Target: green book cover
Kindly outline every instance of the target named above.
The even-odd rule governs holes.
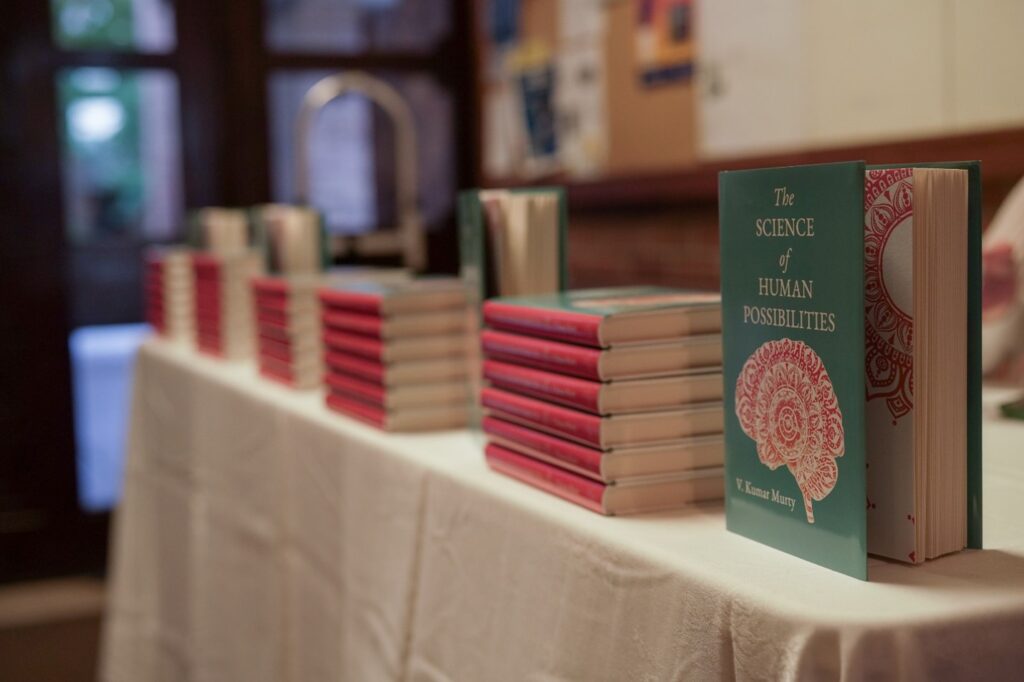
[[[486,218],[482,194],[490,190],[470,189],[459,192],[457,206],[459,234],[460,262],[460,274],[473,296],[478,297],[477,304],[500,294],[496,287],[493,262],[495,257],[488,235]],[[559,187],[535,187],[495,191],[515,194],[528,193],[552,193],[556,195],[558,204],[558,238],[559,252],[556,256],[559,272],[560,289],[564,290],[568,285],[567,262],[567,231],[568,215],[565,191]]]
[[[721,173],[719,182],[726,459],[726,519],[730,530],[849,575],[866,580],[864,309],[864,162],[853,162]]]

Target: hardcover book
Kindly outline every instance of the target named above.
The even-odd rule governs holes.
[[[699,335],[662,343],[625,345],[604,349],[573,344],[487,329],[481,332],[480,341],[484,354],[489,358],[598,381],[605,381],[675,375],[692,369],[718,367],[722,361],[721,337],[716,334]]]
[[[495,443],[489,443],[485,449],[485,456],[489,466],[499,472],[601,514],[608,515],[633,514],[680,508],[688,503],[721,499],[722,469],[718,467],[680,472],[670,475],[623,482],[613,485],[603,483],[519,453]]]
[[[915,564],[980,542],[980,453],[977,327],[980,296],[977,241],[980,234],[979,170],[976,163],[876,168],[853,162],[721,173],[719,183],[721,244],[726,462],[726,516],[728,529],[850,575],[866,580],[868,552]]]
[[[693,370],[671,377],[604,382],[583,379],[562,374],[486,359],[483,364],[483,376],[491,385],[601,415],[623,414],[676,408],[694,403],[720,400],[722,393],[722,377],[717,368],[706,370]]]
[[[384,339],[465,333],[467,329],[467,317],[464,309],[459,308],[427,313],[414,313],[384,317],[341,310],[326,310],[322,317],[323,323],[326,327],[340,331],[364,335]]]
[[[492,416],[521,424],[602,450],[647,444],[664,443],[694,436],[717,434],[722,432],[722,404],[718,402],[696,404],[681,408],[652,412],[602,417],[488,386],[481,391],[481,404]]]
[[[718,333],[721,328],[720,295],[716,292],[685,290],[660,287],[622,287],[616,288],[577,290],[544,295],[502,298],[488,301],[483,306],[484,322],[493,328],[601,348],[630,343],[648,343],[701,334]]]
[[[420,408],[393,410],[385,409],[334,391],[328,391],[325,402],[328,408],[359,420],[386,431],[410,432],[458,428],[466,425],[467,409],[464,404],[443,405]]]
[[[451,381],[466,378],[468,368],[464,355],[403,362],[385,363],[342,352],[329,352],[325,356],[326,365],[333,372],[354,377],[383,386],[400,386],[426,384]]]
[[[444,383],[438,382],[430,384],[395,387],[389,387],[343,374],[329,373],[324,381],[329,389],[336,394],[345,395],[383,409],[394,410],[409,408],[424,408],[455,404],[463,406],[468,398],[468,386],[466,381],[456,380]]]
[[[254,230],[254,238],[266,255],[266,265],[269,272],[287,275],[309,275],[322,272],[330,262],[328,239],[321,214],[311,207],[282,204],[267,204],[251,209],[250,215]]]
[[[332,331],[328,327],[323,334],[323,341],[326,347],[337,353],[350,354],[381,363],[415,361],[464,356],[468,346],[466,335],[462,334],[410,338],[383,341],[369,336]]]
[[[460,274],[470,293],[474,307],[491,297],[563,290],[567,285],[567,208],[564,190],[555,186],[504,190],[467,190],[460,192],[458,199],[459,240],[461,268]]]
[[[387,283],[368,281],[356,282],[324,287],[319,290],[319,299],[328,311],[340,310],[380,316],[431,312],[462,307],[466,306],[466,293],[459,279],[452,277],[427,277],[403,282]]]
[[[723,463],[723,440],[720,434],[686,438],[666,443],[620,447],[604,450],[587,446],[509,421],[494,417],[485,417],[482,421],[482,429],[490,441],[512,450],[605,483],[614,483],[620,480],[646,478],[711,467],[721,468]]]

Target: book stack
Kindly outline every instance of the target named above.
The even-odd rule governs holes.
[[[160,335],[170,339],[185,341],[193,338],[193,306],[189,251],[182,248],[151,249],[145,256],[145,304],[147,320]]]
[[[388,431],[423,431],[464,426],[467,420],[470,394],[468,386],[466,351],[471,339],[467,332],[469,318],[465,288],[458,278],[428,278],[399,283],[366,282],[323,287],[320,292],[328,407]]]
[[[574,291],[542,296],[491,299],[483,305],[483,318],[488,327],[481,332],[484,386],[479,399],[486,415],[481,425],[488,438],[485,455],[491,468],[603,514],[627,514],[675,508],[696,501],[719,499],[723,496],[723,437],[720,298],[715,293],[646,287]]]
[[[320,288],[327,286],[337,286],[365,281],[382,282],[403,282],[411,278],[408,270],[401,268],[377,268],[350,266],[332,270],[326,273],[285,276],[259,276],[251,280],[256,326],[256,340],[259,373],[264,377],[299,390],[321,387],[324,378],[323,349],[321,329],[321,306],[317,295]]]
[[[252,354],[254,334],[253,310],[249,280],[262,272],[262,263],[258,253],[245,251],[232,254],[196,253],[192,258],[194,281],[194,302],[196,340],[197,346],[201,352],[227,359],[236,359],[248,357]]]
[[[322,276],[280,277],[262,276],[251,279],[257,334],[256,340],[259,373],[264,377],[298,389],[315,388],[321,384],[323,376],[323,357],[319,326],[320,313],[317,292],[324,282]]]

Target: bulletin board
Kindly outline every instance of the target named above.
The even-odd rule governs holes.
[[[482,174],[489,184],[545,178],[596,179],[690,167],[697,161],[694,0],[486,0],[479,25],[478,80],[480,91]]]

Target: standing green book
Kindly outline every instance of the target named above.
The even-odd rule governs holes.
[[[458,199],[460,274],[478,305],[491,297],[556,293],[567,288],[567,209],[564,189],[556,187],[509,189],[473,189],[460,192]]]
[[[719,190],[721,239],[726,465],[726,512],[728,529],[857,578],[867,578],[867,552],[913,564],[980,543],[980,455],[977,312],[981,302],[975,243],[979,234],[977,164],[949,164],[948,168],[898,167],[882,169],[853,162],[721,173]]]

